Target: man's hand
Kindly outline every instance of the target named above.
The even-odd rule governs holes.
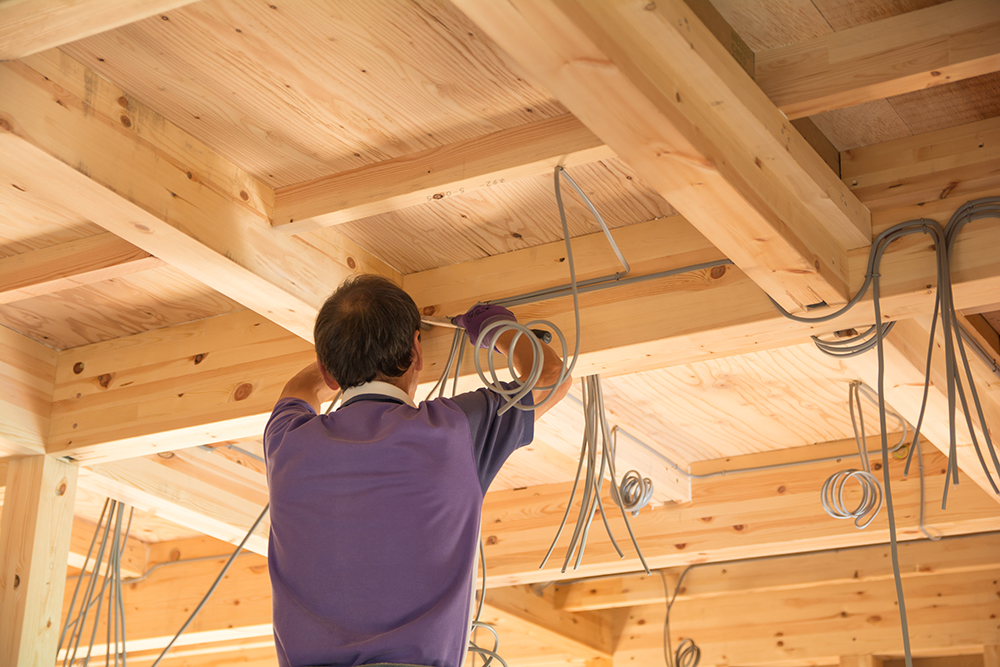
[[[484,329],[491,324],[500,321],[509,321],[516,322],[515,316],[506,308],[490,304],[476,304],[465,313],[455,318],[455,325],[465,329],[471,342],[475,345]],[[490,349],[498,334],[498,329],[493,329],[479,347],[486,349]]]
[[[303,369],[287,382],[278,400],[285,398],[297,398],[305,401],[311,405],[318,414],[322,403],[333,399],[339,389],[337,383],[325,370],[317,360]]]

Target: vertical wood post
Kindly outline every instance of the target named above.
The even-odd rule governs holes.
[[[882,659],[869,655],[861,655],[859,656],[841,656],[840,661],[840,667],[882,667],[883,663]]]
[[[1000,667],[1000,645],[991,645],[987,644],[984,648],[984,667]]]
[[[50,667],[55,664],[71,534],[78,467],[49,456],[39,455],[9,461],[0,529],[0,667]]]

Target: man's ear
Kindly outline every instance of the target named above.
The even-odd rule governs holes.
[[[413,362],[416,372],[420,372],[423,367],[423,361],[421,341],[420,331],[418,330],[414,336],[414,343],[415,357]]]
[[[337,391],[340,389],[339,383],[329,374],[322,362],[317,359],[317,366],[322,377],[326,385],[332,390]]]

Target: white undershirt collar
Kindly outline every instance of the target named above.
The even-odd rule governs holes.
[[[381,381],[372,381],[361,385],[344,390],[342,398],[342,404],[358,396],[375,394],[389,397],[403,401],[407,405],[414,408],[417,407],[413,400],[408,394],[398,387],[389,383]]]

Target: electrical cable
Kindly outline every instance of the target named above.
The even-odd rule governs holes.
[[[942,506],[946,507],[949,483],[958,484],[956,417],[957,398],[961,401],[973,444],[984,472],[995,490],[996,485],[980,448],[965,394],[958,359],[966,375],[970,395],[976,407],[985,442],[999,476],[1000,464],[990,437],[965,351],[961,326],[954,308],[950,267],[950,257],[958,234],[965,225],[975,220],[1000,217],[1000,198],[993,197],[967,202],[954,213],[944,229],[934,220],[920,219],[896,224],[881,232],[872,244],[863,285],[847,304],[832,313],[817,317],[794,316],[775,301],[775,306],[785,317],[799,322],[814,323],[832,320],[854,307],[870,287],[876,325],[882,322],[879,266],[886,249],[892,242],[912,234],[922,233],[932,236],[935,250],[937,277],[937,288],[930,330],[924,391],[919,418],[914,430],[914,442],[910,454],[918,449],[920,431],[925,411],[930,381],[930,368],[935,345],[935,332],[940,317],[945,357],[945,389],[948,399],[949,450]],[[909,632],[900,573],[889,469],[889,450],[886,430],[884,326],[874,326],[874,337],[877,356],[877,388],[881,437],[884,492],[889,524],[891,553],[903,638],[906,667],[912,667]]]
[[[153,663],[150,667],[156,667],[162,660],[180,637],[186,630],[194,619],[201,611],[222,580],[237,557],[243,549],[246,543],[255,531],[269,510],[269,502],[251,526],[244,537],[230,557],[206,593],[188,618]]]
[[[671,610],[681,589],[684,579],[695,565],[685,568],[679,578],[672,597],[670,596],[666,579],[662,570],[657,570],[662,580],[665,597],[667,601],[665,616],[663,637],[664,657],[667,667],[697,667],[700,661],[701,650],[691,638],[683,638],[674,654],[671,646],[669,624]]]

